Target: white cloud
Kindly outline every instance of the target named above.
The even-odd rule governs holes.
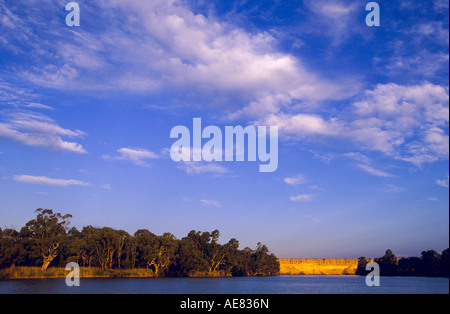
[[[421,122],[417,118],[422,118],[427,121],[436,123],[440,125],[449,121],[448,92],[444,87],[427,83],[422,85],[408,86],[403,86],[392,83],[384,85],[380,84],[373,90],[369,90],[365,92],[365,99],[359,102],[354,103],[355,111],[359,116],[366,117],[368,116],[373,117],[375,116],[396,121],[399,128],[408,128],[412,126],[416,126]]]
[[[441,180],[437,179],[439,180],[436,180],[436,184],[437,184],[443,187],[449,188],[449,176],[447,176],[447,179]]]
[[[63,187],[72,186],[89,186],[90,184],[82,181],[71,179],[57,179],[51,178],[44,176],[19,175],[14,175],[13,179],[18,182],[33,184],[39,184],[57,186]]]
[[[24,88],[12,85],[4,80],[0,79],[0,99],[3,104],[10,104],[17,105],[23,102],[31,102],[35,97],[32,91]]]
[[[449,99],[448,88],[428,83],[420,85],[404,86],[392,83],[378,85],[372,90],[367,90],[360,96],[360,100],[354,102],[344,111],[336,113],[335,117],[325,118],[318,114],[276,112],[258,119],[257,124],[264,125],[278,125],[281,138],[288,139],[314,140],[319,136],[346,140],[359,146],[362,151],[378,151],[391,158],[405,161],[418,165],[428,162],[448,159],[449,153],[449,137],[448,133],[449,117]],[[350,158],[364,158],[363,153],[359,155],[349,155]]]
[[[284,178],[284,182],[289,185],[294,186],[295,186],[306,183],[307,180],[306,179],[303,175],[299,174],[293,177],[288,177]]]
[[[290,199],[291,201],[296,202],[307,202],[313,200],[315,196],[310,194],[305,194],[303,195],[291,196]]]
[[[45,147],[55,150],[66,151],[78,153],[86,153],[86,151],[81,144],[75,142],[71,142],[62,139],[62,137],[75,138],[80,138],[86,136],[86,133],[79,130],[71,130],[63,128],[57,124],[54,120],[41,114],[26,111],[22,112],[17,112],[6,114],[6,118],[4,122],[0,122],[0,137],[5,137],[29,146]]]
[[[370,164],[372,164],[372,160],[370,158],[363,154],[358,152],[351,152],[353,153],[348,153],[341,155],[344,157],[349,158],[358,162],[358,163],[357,167],[374,176],[389,178],[392,178],[396,176],[384,171],[375,168]],[[384,191],[395,192],[402,190],[400,188],[393,185],[388,185],[389,189]]]
[[[43,115],[29,112],[17,112],[12,114],[9,123],[22,130],[40,133],[46,133],[53,134],[70,137],[82,137],[86,135],[85,133],[79,130],[71,130],[65,129],[59,126],[50,118]]]
[[[215,200],[211,200],[203,199],[199,201],[205,206],[220,208],[223,206],[220,204],[221,203]]]
[[[111,159],[131,162],[138,166],[144,167],[148,167],[149,165],[146,160],[151,160],[160,158],[160,156],[155,153],[142,148],[121,148],[116,151],[119,153],[117,156],[102,155],[105,160]]]
[[[59,151],[66,151],[78,153],[87,153],[81,144],[63,139],[66,138],[82,138],[86,136],[85,132],[78,130],[72,130],[66,129],[58,125],[56,121],[45,115],[28,110],[8,109],[0,111],[0,137],[5,137],[25,145],[43,147]],[[20,108],[43,109],[50,110],[54,108],[34,101],[37,96],[29,90],[15,86],[9,84],[0,80],[0,99],[3,104],[8,104],[13,108]]]
[[[262,120],[258,121],[258,125],[278,126],[281,135],[289,137],[292,136],[297,137],[321,135],[328,136],[337,136],[342,134],[344,130],[344,125],[336,119],[325,120],[325,119],[318,115],[306,114],[298,114],[294,115],[281,113],[282,114],[269,115]]]
[[[23,106],[29,108],[41,109],[54,110],[54,108],[50,106],[38,103],[33,102],[31,103],[30,103],[26,105]]]
[[[384,85],[378,85],[374,90],[366,91],[364,99],[353,104],[356,119],[350,125],[351,129],[350,136],[367,147],[383,152],[390,156],[416,164],[444,159],[448,159],[449,149],[448,125],[449,121],[449,98],[448,89],[441,86],[426,83],[422,85],[410,86],[403,86],[391,83]]]
[[[226,107],[228,112],[237,111],[229,116],[252,115],[266,111],[275,112],[282,106],[298,99],[309,103],[329,99],[341,99],[351,94],[352,85],[321,78],[306,68],[298,57],[279,51],[275,37],[264,31],[253,33],[208,16],[193,13],[182,0],[156,0],[150,1],[130,0],[125,3],[120,1],[99,2],[98,19],[126,21],[125,28],[114,23],[94,35],[87,29],[81,29],[71,33],[67,41],[67,29],[55,30],[53,36],[59,36],[59,40],[45,47],[52,55],[54,61],[49,61],[46,56],[38,56],[46,60],[44,67],[31,67],[21,74],[23,78],[40,85],[59,89],[94,90],[123,90],[133,92],[149,92],[167,88],[178,90],[195,90],[208,95],[216,95],[218,99],[231,96],[239,98],[240,105]],[[30,22],[39,23],[36,16]],[[203,106],[211,106],[211,101],[208,97],[208,103]]]
[[[302,67],[298,60],[292,56],[279,53],[274,49],[274,38],[267,33],[250,34],[245,31],[192,12],[178,1],[153,1],[149,2],[131,1],[125,5],[138,16],[147,34],[163,44],[159,48],[164,47],[164,54],[158,54],[158,60],[166,72],[171,73],[172,83],[184,86],[191,86],[200,85],[222,91],[229,90],[252,92],[253,96],[263,90],[270,94],[281,90],[298,94],[300,90],[309,97],[316,98],[322,96],[314,92],[318,90],[320,81]],[[147,66],[152,66],[150,58],[147,58]],[[117,2],[120,7],[124,2]]]
[[[318,136],[350,140],[366,150],[379,151],[390,157],[410,162],[416,165],[448,158],[448,88],[428,83],[414,86],[403,86],[396,84],[381,84],[361,94],[361,85],[347,82],[352,78],[329,80],[319,76],[305,67],[300,58],[280,51],[275,37],[267,32],[250,32],[209,16],[194,13],[182,0],[125,1],[99,2],[99,19],[125,21],[126,28],[118,27],[119,23],[112,23],[94,35],[86,28],[72,33],[68,42],[66,29],[55,30],[53,35],[61,39],[47,46],[54,61],[48,62],[47,55],[37,53],[35,58],[42,58],[47,66],[30,68],[20,75],[40,85],[63,89],[94,90],[156,91],[169,88],[175,91],[187,91],[196,95],[206,95],[207,103],[196,99],[200,106],[211,106],[212,97],[237,100],[221,109],[227,113],[221,116],[231,119],[245,118],[262,125],[279,125],[281,136],[288,138],[313,139]],[[339,44],[360,30],[352,26],[363,8],[353,1],[307,0],[304,5],[315,23],[308,19],[300,30],[330,37],[332,45]],[[347,99],[358,94],[360,98],[350,106],[343,102],[341,111],[329,111],[326,116],[316,110],[322,101]],[[43,42],[31,39],[33,26],[28,20],[18,21],[7,11],[8,25],[18,25],[23,32],[16,42]],[[447,31],[442,29],[443,23],[421,24],[414,27],[415,33],[443,38]],[[26,135],[16,133],[0,124],[0,134],[24,142],[32,142]],[[50,141],[55,146],[66,146],[65,150],[84,151],[78,143]],[[137,158],[134,162],[143,165],[147,158]],[[439,64],[449,59],[444,53]],[[131,158],[121,154],[118,158]],[[33,14],[33,22],[39,21]],[[305,24],[315,25],[308,29]]]
[[[371,166],[365,164],[361,164],[357,166],[366,172],[374,176],[389,178],[396,177],[393,175],[388,173],[371,167]]]

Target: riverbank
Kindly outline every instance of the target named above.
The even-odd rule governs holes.
[[[58,278],[64,278],[70,273],[65,268],[49,267],[46,271],[42,271],[40,267],[33,267],[20,266],[16,267],[12,267],[4,269],[0,269],[0,280],[5,279],[35,279]],[[116,269],[104,270],[100,268],[90,267],[80,267],[80,278],[153,278],[154,274],[153,270],[147,269]],[[196,272],[190,273],[188,277],[195,278],[218,277],[231,277],[231,274],[217,271],[213,271],[212,273],[204,272]]]
[[[42,271],[40,267],[12,267],[4,269],[0,269],[0,279],[34,279],[57,278],[64,278],[70,273],[63,268],[50,267],[46,271]],[[100,268],[88,268],[80,267],[80,278],[142,278],[153,277],[154,275],[153,270],[141,269],[120,269],[104,270]]]
[[[280,266],[280,275],[355,275],[358,263],[358,259],[278,259]],[[50,267],[46,271],[42,271],[40,267],[21,267],[12,267],[5,269],[0,269],[0,279],[33,279],[56,278],[65,278],[69,272],[64,268]],[[154,277],[154,272],[150,269],[118,269],[104,270],[100,268],[90,267],[80,267],[80,278],[147,278]],[[223,273],[215,272],[212,274],[200,273],[194,273],[189,277],[227,277]]]
[[[278,259],[280,266],[280,275],[355,275],[358,263],[358,259]],[[56,278],[65,278],[69,272],[63,268],[49,267],[46,271],[42,271],[40,267],[12,267],[5,269],[0,269],[0,279],[33,279]],[[90,267],[80,267],[80,278],[147,278],[154,277],[153,270],[143,269],[118,269],[104,270],[100,268]],[[213,272],[212,274],[197,272],[199,273],[193,273],[188,277],[228,277],[219,272]]]

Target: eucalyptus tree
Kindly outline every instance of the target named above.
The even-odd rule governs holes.
[[[53,213],[53,210],[40,208],[35,211],[37,215],[35,219],[29,221],[25,226],[23,230],[27,237],[29,237],[42,258],[43,261],[41,269],[45,271],[53,260],[57,257],[61,250],[61,245],[66,237],[66,233],[69,223],[69,221],[72,216],[68,214],[64,215],[57,213]]]

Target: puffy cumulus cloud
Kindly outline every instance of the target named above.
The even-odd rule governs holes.
[[[87,135],[85,132],[78,130],[72,130],[66,129],[60,126],[52,119],[44,115],[28,111],[11,112],[9,113],[3,112],[4,116],[4,120],[0,122],[0,137],[4,137],[29,146],[45,147],[51,149],[59,151],[67,151],[77,153],[87,153],[81,144],[65,140],[62,138],[81,138]]]
[[[374,89],[364,93],[363,100],[353,103],[355,119],[350,124],[354,137],[361,142],[365,141],[366,145],[393,157],[416,164],[449,158],[449,138],[448,134],[449,116],[449,97],[448,88],[428,83],[412,86],[403,86],[392,83],[378,86]]]
[[[326,118],[322,115],[313,113],[288,113],[286,109],[272,112],[256,119],[256,124],[265,125],[278,125],[281,137],[313,140],[319,136],[346,140],[359,146],[361,150],[381,152],[391,158],[402,160],[418,165],[428,162],[448,159],[449,151],[449,137],[448,133],[449,117],[449,97],[448,88],[428,83],[420,85],[405,86],[391,83],[389,84],[380,84],[371,90],[367,90],[360,95],[358,100],[345,109],[337,112],[335,116]]]
[[[376,116],[394,122],[397,128],[403,128],[405,129],[416,126],[424,121],[439,125],[448,124],[449,120],[448,96],[448,90],[444,87],[427,83],[422,85],[410,86],[402,86],[392,83],[389,84],[379,85],[373,90],[365,91],[364,100],[353,104],[356,114],[363,117],[372,117]]]
[[[292,55],[281,53],[276,50],[275,40],[270,34],[263,32],[252,34],[244,30],[202,15],[191,12],[189,8],[181,5],[179,1],[153,1],[149,2],[133,1],[126,6],[140,17],[146,32],[159,46],[157,57],[159,69],[163,70],[168,83],[206,89],[211,88],[217,92],[229,92],[240,93],[251,100],[247,108],[243,108],[243,114],[248,113],[253,114],[257,111],[277,110],[278,102],[289,103],[289,98],[315,101],[342,96],[343,92],[341,87],[322,78],[307,70],[300,60]],[[143,60],[149,66],[154,67],[149,57]],[[117,4],[123,7],[123,2]],[[267,108],[261,108],[262,103]]]
[[[185,2],[177,0],[164,0],[146,1],[130,0],[125,3],[121,1],[97,2],[96,14],[99,21],[105,20],[109,27],[83,28],[69,34],[55,29],[50,35],[59,39],[50,45],[43,41],[33,40],[46,46],[41,48],[52,56],[51,61],[44,55],[36,54],[36,62],[19,73],[24,78],[42,86],[61,89],[92,90],[117,90],[133,92],[154,92],[168,87],[183,90],[194,90],[235,97],[244,105],[238,106],[236,116],[255,113],[255,111],[276,111],[281,104],[288,104],[293,100],[312,102],[349,96],[349,85],[332,82],[309,71],[298,57],[278,51],[276,40],[272,35],[263,31],[252,33],[219,20],[192,12]],[[32,26],[41,23],[39,16],[20,17],[21,21]],[[92,15],[91,8],[85,8],[84,15]],[[262,110],[260,104],[264,104],[268,107]]]
[[[291,114],[280,113],[270,115],[257,122],[262,125],[278,126],[281,134],[287,136],[292,136],[299,137],[319,135],[330,136],[338,136],[344,133],[345,124],[336,118],[334,118],[327,120],[319,115],[311,114]]]

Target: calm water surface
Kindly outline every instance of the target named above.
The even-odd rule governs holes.
[[[119,278],[91,279],[81,278],[80,287],[67,287],[64,279],[46,279],[6,280],[0,281],[0,294],[31,294],[35,293],[50,294],[74,294],[78,293],[89,294],[375,294],[379,293],[386,294],[449,294],[449,278],[393,277],[381,277],[381,287],[367,287],[365,283],[365,277],[353,276],[278,276],[258,278],[249,277],[245,278],[172,278],[157,279],[151,278]]]

